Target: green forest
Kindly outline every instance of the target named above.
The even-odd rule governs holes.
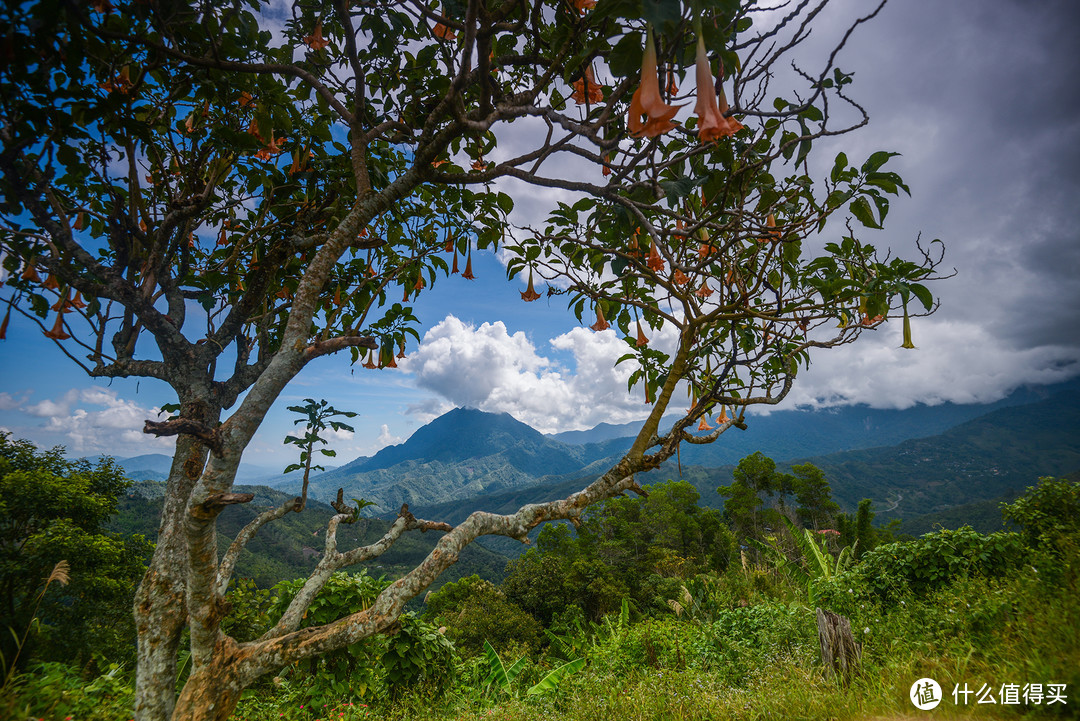
[[[645,487],[646,496],[612,498],[588,509],[578,525],[547,523],[530,549],[511,561],[480,548],[393,629],[318,659],[282,668],[245,692],[232,718],[256,721],[279,719],[565,719],[858,718],[910,715],[908,688],[916,679],[933,678],[943,690],[939,714],[990,717],[1076,716],[1072,692],[1080,680],[1080,483],[1044,477],[998,511],[1009,530],[983,534],[966,527],[912,536],[874,525],[869,501],[846,513],[832,500],[829,481],[818,467],[805,463],[784,474],[767,456],[745,457],[718,492],[726,501],[724,512],[702,506],[692,484],[673,480]],[[129,608],[151,546],[154,505],[109,459],[91,465],[4,435],[0,437],[0,498],[3,611],[3,717],[16,719],[123,719],[131,717],[135,631]],[[308,526],[283,527],[252,551],[243,572],[230,588],[223,626],[238,642],[257,638],[276,622],[304,580],[273,580],[273,573],[291,567],[276,544],[298,544]],[[380,566],[335,573],[308,609],[304,626],[322,624],[362,609],[428,548],[422,544],[397,550]],[[823,666],[815,616],[817,607],[846,616],[859,649],[858,663],[848,674]],[[380,523],[372,518],[355,524],[341,542],[358,543]],[[315,505],[295,517],[316,528],[325,517]],[[183,658],[178,687],[189,669]],[[239,529],[242,517],[222,527]]]

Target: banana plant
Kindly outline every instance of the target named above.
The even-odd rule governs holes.
[[[484,641],[484,649],[488,670],[485,680],[485,692],[494,693],[501,691],[514,698],[518,697],[518,687],[513,683],[525,667],[526,657],[522,657],[509,666],[505,665],[501,658],[488,641]],[[562,680],[583,668],[586,662],[584,658],[577,658],[561,665],[551,671],[536,684],[526,690],[526,695],[537,695],[556,689]]]
[[[524,668],[526,659],[524,656],[508,667],[503,662],[501,658],[486,639],[483,646],[488,667],[488,672],[485,679],[485,691],[503,691],[512,696],[517,697],[513,682]]]
[[[853,561],[853,547],[845,547],[836,558],[817,540],[809,529],[801,529],[785,517],[780,517],[787,527],[805,564],[792,562],[774,542],[766,544],[751,540],[754,545],[772,557],[778,569],[786,573],[798,583],[806,585],[810,604],[815,604],[818,596],[818,589],[822,581],[830,581],[849,568]]]

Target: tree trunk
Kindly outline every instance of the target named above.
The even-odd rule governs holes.
[[[171,721],[227,721],[235,709],[246,686],[250,681],[241,680],[239,672],[243,662],[237,658],[236,645],[231,639],[222,636],[214,651],[212,663],[193,669],[177,701]]]
[[[183,530],[187,499],[201,473],[206,457],[206,448],[192,436],[182,435],[177,438],[173,463],[167,485],[156,548],[135,598],[134,611],[138,643],[134,717],[139,721],[167,721],[172,718],[176,697],[177,658],[183,631],[187,621],[185,588],[187,546]]]
[[[817,607],[816,611],[818,631],[823,663],[829,676],[839,677],[846,686],[856,671],[861,658],[861,644],[855,641],[850,625],[850,619]]]

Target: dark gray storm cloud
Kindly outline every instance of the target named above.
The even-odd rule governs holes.
[[[897,165],[912,187],[914,199],[895,203],[890,229],[919,230],[947,241],[949,263],[957,268],[958,276],[937,288],[943,300],[942,318],[979,324],[1006,345],[1017,349],[1060,344],[1080,348],[1080,227],[1076,222],[1080,203],[1080,57],[1076,39],[1080,29],[1080,4],[1072,0],[905,0],[891,2],[881,16],[853,40],[848,57],[858,64],[856,78],[859,96],[873,115],[867,134],[880,145],[904,153]]]

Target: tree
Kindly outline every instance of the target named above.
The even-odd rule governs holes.
[[[576,519],[589,504],[637,488],[633,474],[657,467],[685,443],[711,442],[733,425],[743,426],[748,405],[780,403],[812,350],[848,343],[892,318],[903,318],[907,348],[912,296],[930,313],[937,252],[909,261],[880,255],[850,229],[815,257],[801,243],[839,214],[877,229],[904,181],[883,168],[892,154],[880,150],[858,165],[839,153],[825,178],[811,178],[809,160],[817,142],[864,126],[868,116],[849,94],[852,77],[835,64],[849,33],[879,12],[883,3],[851,21],[841,40],[811,68],[775,73],[801,43],[827,0],[768,14],[751,0],[668,3],[494,0],[298,3],[282,22],[251,0],[220,6],[151,0],[98,0],[88,5],[40,0],[3,7],[6,53],[22,51],[26,62],[4,64],[0,100],[0,250],[4,254],[6,311],[36,324],[93,378],[150,377],[167,383],[176,395],[173,418],[146,424],[147,433],[177,437],[157,546],[134,606],[139,638],[135,713],[138,719],[226,718],[247,684],[284,664],[310,658],[381,632],[480,534],[520,537],[545,520]],[[578,318],[595,311],[598,332],[613,323],[627,340],[627,362],[638,364],[630,379],[653,407],[627,454],[580,493],[503,516],[479,513],[455,527],[414,518],[405,508],[381,542],[339,552],[335,529],[355,514],[342,503],[327,526],[325,556],[277,625],[256,641],[237,643],[220,629],[232,561],[242,542],[218,559],[215,522],[224,507],[250,499],[231,490],[241,455],[275,400],[302,367],[342,350],[366,368],[389,367],[417,325],[408,300],[453,273],[459,254],[471,279],[471,251],[500,244],[510,256],[509,273],[550,281],[548,293],[566,295]],[[325,626],[300,629],[302,613],[334,571],[375,557],[410,529],[446,532],[431,556],[380,594],[372,607]],[[554,208],[546,224],[511,226],[512,198],[493,184],[504,178],[566,191],[581,199]],[[692,408],[663,434],[659,424],[677,389],[690,386]],[[185,626],[190,632],[192,671],[178,699],[175,695],[176,660]],[[718,410],[719,425],[703,436],[690,432]],[[694,116],[678,122],[678,103],[693,98]],[[527,126],[510,144],[504,128]],[[273,520],[264,513],[242,537]],[[539,297],[531,281],[523,300]]]
[[[789,484],[786,475],[777,471],[775,461],[759,451],[741,459],[733,473],[733,484],[718,487],[716,492],[725,498],[724,512],[740,541],[747,539],[764,540],[764,528],[768,523],[779,525],[775,509],[766,508],[764,497],[782,491],[784,485]]]
[[[873,527],[872,522],[875,514],[872,510],[872,499],[865,498],[860,501],[854,515],[843,513],[837,516],[837,529],[840,533],[839,539],[840,545],[853,547],[853,553],[857,559],[865,553],[878,546],[883,539],[879,537],[884,533]],[[884,536],[891,541],[891,533],[886,529]]]
[[[831,488],[821,469],[810,463],[792,466],[793,475],[792,489],[798,504],[796,512],[802,522],[816,531],[824,527],[841,508],[831,497]]]
[[[0,432],[0,629],[0,658],[11,664],[17,656],[21,667],[34,657],[40,660],[89,661],[92,653],[127,661],[136,636],[128,609],[152,546],[141,536],[122,536],[105,531],[103,526],[116,509],[118,496],[129,484],[121,469],[108,458],[93,466],[87,461],[66,462],[61,447],[39,452],[29,441],[11,439],[8,433]],[[68,562],[69,584],[51,584],[39,607],[32,602],[44,580],[60,560]],[[36,613],[40,623],[22,649],[7,628],[21,635]]]

